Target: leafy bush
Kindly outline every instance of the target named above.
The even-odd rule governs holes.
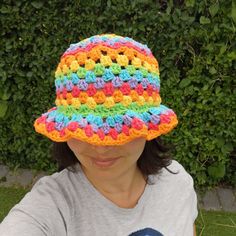
[[[164,137],[166,142],[174,144],[176,148],[174,152],[175,158],[181,162],[192,175],[199,186],[208,186],[216,184],[223,180],[229,183],[236,183],[235,166],[236,120],[235,122],[236,102],[235,72],[236,66],[235,36],[236,8],[234,1],[197,1],[191,0],[185,1],[168,1],[140,0],[112,0],[62,1],[58,0],[40,1],[17,1],[3,0],[0,4],[1,34],[0,43],[1,47],[0,76],[0,128],[1,132],[0,147],[0,161],[11,166],[18,166],[48,170],[54,169],[55,165],[50,159],[50,141],[34,132],[33,125],[34,120],[53,105],[55,99],[54,72],[60,56],[70,44],[96,34],[107,33],[113,33],[131,37],[149,46],[159,61],[162,81],[161,92],[163,103],[175,110],[179,118],[179,125],[173,132]]]

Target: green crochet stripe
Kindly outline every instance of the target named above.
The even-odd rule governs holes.
[[[125,68],[131,76],[138,70],[142,73],[143,77],[148,77],[146,76],[151,75],[154,77],[159,76],[156,72],[153,72],[149,73],[147,69],[144,67],[140,67],[136,69],[133,65],[129,65],[125,67]],[[98,77],[103,75],[105,70],[107,67],[104,66],[99,63],[97,63],[92,71],[94,72],[95,76],[97,76]],[[122,69],[120,65],[115,63],[112,63],[112,64],[109,68],[110,69],[114,75],[119,75]],[[83,67],[79,67],[79,68],[77,72],[78,77],[81,79],[85,78],[86,72],[92,70],[87,70]],[[61,74],[55,77],[58,80],[63,80],[65,75]],[[69,72],[66,76],[69,78],[67,79],[71,79],[71,74],[73,73],[70,69]]]
[[[134,102],[135,103],[132,103],[127,107],[119,103],[115,104],[115,106],[111,108],[107,108],[103,106],[105,105],[97,105],[97,107],[96,108],[92,110],[93,109],[88,108],[88,106],[84,104],[78,109],[77,109],[72,106],[66,106],[68,107],[62,106],[58,106],[58,112],[69,117],[70,117],[74,114],[76,114],[84,116],[84,117],[90,114],[97,115],[97,116],[106,117],[110,115],[112,116],[117,115],[123,114],[127,112],[127,110],[132,110],[138,113],[142,113],[148,111],[148,109],[154,107],[153,105],[146,105],[140,106]]]

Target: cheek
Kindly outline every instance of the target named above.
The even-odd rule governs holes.
[[[131,153],[131,154],[135,160],[138,160],[141,155],[143,152],[145,146],[145,142],[143,143],[139,143],[139,145],[135,145],[129,148],[129,150],[133,150],[129,152]]]
[[[130,152],[130,155],[134,156],[138,156],[136,157],[139,158],[143,151],[145,146],[146,140],[142,139],[137,139],[133,141],[126,146],[126,149],[129,154]]]
[[[141,155],[143,151],[144,150],[139,148],[139,150],[137,147],[136,149],[132,149],[134,150],[131,154],[133,160],[137,161]]]
[[[124,158],[125,156],[130,158],[127,159],[134,161],[137,161],[141,155],[144,149],[144,146],[137,146],[133,147],[129,147],[128,149],[123,150],[122,155],[123,153]]]
[[[86,148],[85,144],[84,146],[83,143],[76,140],[70,140],[68,141],[67,142],[67,143],[69,147],[77,157],[79,155],[77,154],[83,153],[83,152]]]

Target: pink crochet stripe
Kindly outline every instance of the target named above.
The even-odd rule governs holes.
[[[63,58],[69,55],[73,55],[79,52],[86,52],[90,51],[90,50],[98,45],[100,46],[101,45],[114,49],[118,49],[118,48],[126,46],[127,47],[132,48],[144,55],[147,56],[151,57],[149,58],[153,58],[155,57],[151,54],[153,53],[146,53],[148,52],[143,49],[143,50],[140,48],[136,46],[129,42],[122,44],[118,42],[117,42],[112,45],[109,44],[109,43],[103,42],[105,43],[92,43],[88,44],[85,48],[77,48],[77,49],[73,51],[67,52],[64,53],[61,58]]]

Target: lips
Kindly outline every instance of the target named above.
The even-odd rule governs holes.
[[[93,164],[94,164],[99,167],[109,167],[115,164],[120,158],[121,157],[117,157],[115,158],[91,158]]]

